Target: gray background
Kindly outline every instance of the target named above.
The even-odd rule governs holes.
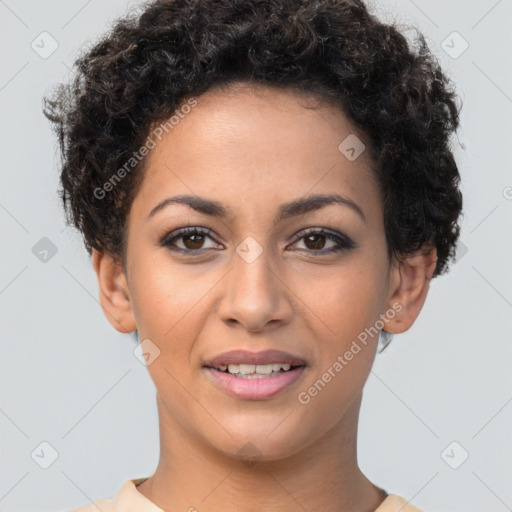
[[[135,343],[131,336],[118,334],[108,323],[99,307],[97,282],[79,235],[66,226],[57,195],[58,164],[55,140],[41,111],[42,98],[54,83],[67,79],[78,48],[100,35],[111,21],[136,5],[120,0],[26,1],[0,0],[2,55],[0,85],[1,150],[0,218],[3,250],[0,271],[1,343],[0,452],[0,511],[59,511],[87,504],[93,499],[113,496],[124,480],[151,475],[158,461],[158,430],[154,388],[146,369],[133,354]],[[465,211],[458,261],[449,274],[434,280],[424,309],[412,329],[399,337],[378,357],[366,385],[360,423],[359,454],[361,467],[370,479],[391,492],[403,495],[425,511],[504,511],[512,508],[512,450],[511,321],[512,177],[510,171],[512,83],[510,62],[512,7],[511,0],[445,1],[405,0],[375,3],[373,9],[384,18],[418,26],[456,84],[463,101],[462,126],[454,147],[463,180]],[[49,443],[59,456],[46,470],[39,466],[51,463],[52,449],[40,443]],[[59,47],[46,58],[52,42],[45,30]],[[470,46],[462,53],[465,39]]]

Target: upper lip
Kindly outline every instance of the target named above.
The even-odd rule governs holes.
[[[246,364],[261,365],[274,363],[289,364],[293,366],[305,366],[305,362],[302,358],[286,352],[272,349],[259,352],[252,352],[244,350],[235,350],[223,353],[206,361],[205,366],[214,368],[231,364]]]

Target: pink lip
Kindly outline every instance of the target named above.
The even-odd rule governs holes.
[[[299,379],[304,369],[304,366],[300,366],[274,377],[256,378],[248,378],[236,377],[228,373],[222,372],[213,368],[206,368],[209,374],[213,377],[214,381],[222,390],[231,395],[246,400],[260,400],[270,398],[276,395]],[[256,363],[245,363],[248,364],[258,364]],[[276,362],[275,358],[272,362]]]
[[[235,364],[269,364],[274,363],[289,364],[293,366],[305,366],[306,364],[304,360],[299,357],[292,354],[277,350],[267,350],[260,352],[252,352],[244,350],[233,350],[219,355],[207,361],[204,366],[212,368],[216,368],[224,365]]]

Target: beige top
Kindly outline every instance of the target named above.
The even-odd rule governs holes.
[[[75,509],[68,512],[98,512],[99,509],[102,512],[166,512],[157,506],[135,488],[149,477],[127,480],[121,487],[116,495],[113,499],[99,499],[90,505]],[[423,512],[409,503],[403,497],[393,494],[389,494],[374,512]]]

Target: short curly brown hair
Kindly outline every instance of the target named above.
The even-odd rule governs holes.
[[[439,256],[433,276],[443,273],[454,255],[460,228],[457,222],[463,206],[459,186],[460,176],[449,145],[450,135],[458,128],[460,107],[451,80],[444,74],[420,33],[411,44],[395,25],[383,23],[358,0],[158,0],[148,4],[141,14],[117,19],[108,33],[75,62],[76,72],[70,84],[59,84],[44,101],[44,110],[59,137],[62,165],[60,194],[69,223],[81,231],[89,255],[95,247],[125,261],[126,216],[142,180],[144,159],[103,197],[96,192],[119,170],[142,144],[154,123],[169,119],[186,100],[198,96],[213,87],[242,82],[284,88],[307,93],[333,102],[368,138],[383,198],[385,231],[389,255],[400,259],[423,246],[434,245]]]

